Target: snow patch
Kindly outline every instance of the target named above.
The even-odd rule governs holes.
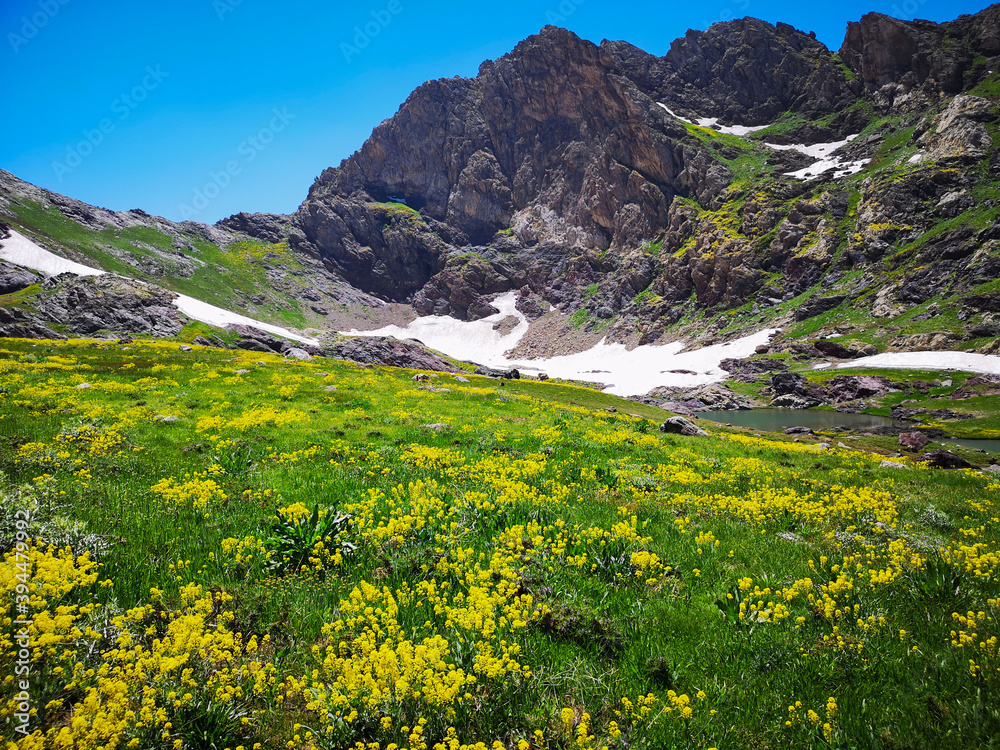
[[[230,311],[220,308],[185,295],[179,295],[173,302],[174,306],[183,314],[194,320],[222,328],[232,324],[238,324],[251,326],[271,334],[307,344],[316,345],[320,343],[318,339],[302,336],[282,327],[273,325]]]
[[[901,352],[885,353],[858,359],[837,366],[841,369],[848,368],[869,368],[939,370],[948,370],[986,374],[1000,374],[1000,356],[987,355],[969,352],[949,351],[923,351],[919,352]]]
[[[785,145],[768,143],[764,144],[775,150],[796,150],[817,160],[814,163],[802,169],[784,174],[796,179],[808,181],[833,170],[833,178],[837,179],[860,172],[869,161],[849,161],[833,156],[834,152],[854,140],[859,135],[853,135],[841,141],[808,145],[804,144]],[[744,126],[740,125],[726,126],[719,124],[719,118],[699,118],[693,121],[680,116],[671,110],[665,103],[657,102],[658,105],[674,118],[688,124],[714,129],[722,133],[742,137],[764,129],[770,126]]]
[[[52,253],[18,232],[12,230],[9,238],[0,240],[0,259],[52,276],[67,272],[82,276],[100,276],[108,272],[77,263]],[[308,344],[319,344],[317,339],[301,336],[281,327],[271,325],[209,304],[184,295],[179,295],[172,303],[180,312],[197,321],[220,327],[234,323],[249,325],[272,334]]]
[[[91,276],[104,275],[104,271],[89,267],[58,256],[43,248],[17,231],[11,230],[11,236],[6,239],[0,240],[0,259],[52,276],[67,272],[82,276]]]
[[[769,148],[780,151],[795,150],[817,160],[813,163],[802,169],[784,174],[793,178],[807,181],[833,170],[835,179],[860,172],[869,160],[851,161],[846,160],[841,156],[835,156],[834,152],[856,139],[859,135],[852,135],[841,141],[808,145],[804,144],[794,144],[788,145],[765,143]]]
[[[451,357],[497,368],[516,368],[528,374],[545,373],[551,377],[605,384],[608,392],[619,396],[641,395],[658,386],[692,387],[722,381],[728,374],[718,366],[723,359],[749,357],[759,345],[768,343],[776,330],[769,329],[733,342],[682,353],[685,344],[679,342],[663,346],[641,346],[629,351],[621,344],[609,344],[603,339],[590,349],[576,354],[529,360],[509,359],[505,354],[517,345],[528,329],[528,320],[515,308],[517,292],[509,292],[492,301],[501,313],[477,321],[467,322],[444,316],[426,316],[418,318],[405,327],[394,325],[371,331],[350,330],[343,334],[353,336],[388,336],[400,339],[413,338]],[[492,327],[512,314],[519,320],[517,326],[505,336]],[[682,370],[697,374],[672,372]]]
[[[426,345],[456,359],[467,360],[493,367],[504,367],[508,364],[503,354],[517,345],[528,329],[529,323],[526,317],[516,309],[517,292],[510,292],[496,298],[492,303],[500,313],[474,321],[461,321],[449,316],[425,316],[417,318],[405,327],[390,325],[376,330],[366,331],[351,330],[343,333],[350,336],[387,336],[399,339],[417,339]],[[494,329],[494,324],[512,316],[518,319],[517,325],[505,335]]]
[[[744,126],[740,125],[726,126],[718,124],[720,118],[699,118],[694,121],[684,118],[676,114],[665,104],[661,102],[656,103],[674,118],[691,125],[695,125],[706,128],[714,129],[722,133],[742,137],[766,128],[770,125],[756,126]]]

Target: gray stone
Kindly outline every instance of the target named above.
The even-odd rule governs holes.
[[[903,469],[909,468],[904,464],[897,462],[887,460],[883,460],[880,464],[880,468]]]
[[[679,434],[689,436],[708,436],[707,432],[699,427],[686,417],[676,416],[667,419],[659,428],[661,432],[672,434]]]

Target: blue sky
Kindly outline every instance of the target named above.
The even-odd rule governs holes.
[[[379,122],[393,114],[415,86],[431,78],[474,75],[483,59],[495,59],[551,21],[591,40],[623,39],[659,56],[689,28],[703,29],[715,22],[748,15],[814,32],[831,48],[839,48],[847,22],[869,11],[941,21],[986,7],[984,0],[844,0],[836,4],[762,0],[701,0],[695,3],[558,0],[463,3],[455,1],[367,0],[345,3],[328,0],[174,0],[157,4],[110,0],[3,0],[0,6],[0,165],[23,179],[88,202],[118,210],[138,208],[176,220],[190,218],[211,223],[239,210],[292,213],[304,198],[313,178],[357,149]]]

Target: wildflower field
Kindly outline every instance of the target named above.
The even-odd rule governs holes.
[[[422,383],[411,372],[332,361],[286,362],[275,356],[199,348],[183,353],[175,342],[2,341],[0,361],[0,748],[357,748],[361,750],[668,748],[971,748],[1000,744],[998,582],[1000,481],[980,472],[880,468],[883,456],[718,428],[707,438],[672,437],[656,430],[666,413],[578,387],[444,375]]]

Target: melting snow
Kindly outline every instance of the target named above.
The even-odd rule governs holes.
[[[73,273],[79,276],[92,276],[105,275],[105,271],[89,267],[61,257],[40,246],[20,233],[12,230],[9,238],[0,240],[0,259],[52,276],[67,272]],[[309,344],[319,344],[318,340],[295,334],[284,328],[268,324],[203,302],[186,295],[179,295],[172,303],[182,313],[194,320],[220,327],[234,323],[249,325],[272,334]]]
[[[81,276],[92,276],[101,275],[106,272],[91,268],[56,255],[42,248],[25,236],[11,229],[11,236],[6,239],[0,240],[0,258],[23,267],[32,269],[50,276],[68,272]]]
[[[606,384],[608,392],[623,396],[644,394],[658,386],[692,387],[723,380],[727,374],[718,367],[722,359],[749,357],[759,345],[767,343],[776,331],[769,329],[736,341],[683,353],[684,344],[679,342],[663,346],[640,346],[629,352],[623,344],[610,344],[603,340],[589,350],[576,354],[529,360],[508,359],[506,353],[517,345],[528,329],[528,320],[515,308],[517,292],[510,292],[495,299],[492,304],[501,311],[497,314],[474,322],[466,322],[443,316],[427,316],[416,319],[404,328],[394,325],[371,331],[348,331],[344,335],[361,336],[390,336],[401,339],[414,338],[453,358],[471,361],[498,368],[516,368],[529,374],[545,373],[552,377]],[[505,336],[492,327],[509,316],[517,317],[518,325]],[[688,370],[697,374],[670,372],[676,370]]]
[[[779,144],[765,143],[770,148],[781,151],[790,150],[795,150],[817,159],[814,163],[802,169],[784,174],[790,177],[802,180],[810,180],[833,169],[835,179],[860,172],[868,162],[864,160],[858,161],[845,161],[842,156],[834,156],[834,152],[856,139],[859,135],[853,135],[841,141],[809,145],[799,144],[783,145]]]
[[[284,328],[259,321],[240,314],[217,307],[185,295],[179,295],[172,303],[182,313],[192,319],[215,326],[223,328],[231,324],[240,324],[255,327],[268,333],[303,343],[317,345],[321,342],[317,339],[303,336],[292,332]]]
[[[885,353],[858,359],[838,365],[839,369],[850,368],[869,368],[939,370],[951,370],[984,374],[1000,374],[1000,356],[987,355],[969,352],[947,351],[925,351],[921,352],[903,352]]]
[[[757,126],[744,126],[740,125],[728,126],[718,125],[719,118],[699,118],[694,121],[689,120],[680,116],[675,113],[664,103],[656,103],[673,117],[685,123],[702,127],[714,129],[722,133],[742,137],[747,135],[769,127],[769,125]]]
[[[868,162],[864,160],[858,161],[847,161],[832,154],[859,136],[853,135],[842,141],[809,145],[801,144],[786,145],[767,143],[765,145],[775,150],[795,150],[817,159],[814,163],[802,169],[787,173],[784,175],[801,180],[810,180],[832,170],[835,179],[860,172]],[[656,103],[674,118],[686,123],[716,130],[723,133],[742,137],[766,128],[770,126],[723,126],[718,124],[719,118],[699,118],[694,121],[682,117],[674,112],[663,102]]]

